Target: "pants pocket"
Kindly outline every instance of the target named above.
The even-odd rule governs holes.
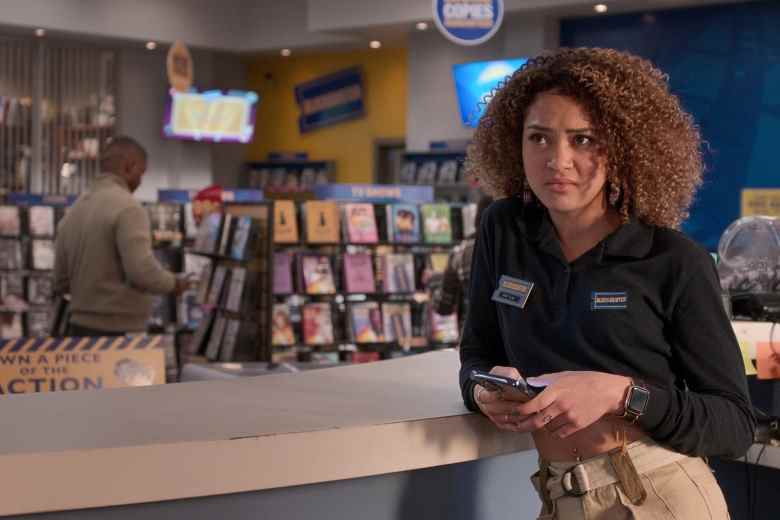
[[[711,515],[710,518],[714,520],[727,520],[730,518],[727,505],[722,491],[713,474],[711,469],[706,462],[700,458],[695,458],[691,457],[677,462],[681,469],[696,487],[707,505]]]
[[[724,499],[709,469],[701,459],[687,458],[646,473],[643,478],[648,495],[647,501],[635,510],[637,519],[711,520],[728,520],[728,514]],[[719,494],[720,501],[716,500]]]

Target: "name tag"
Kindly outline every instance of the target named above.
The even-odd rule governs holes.
[[[612,292],[597,292],[595,291],[591,293],[591,310],[618,310],[627,309],[628,295],[626,291]]]
[[[499,286],[494,292],[491,299],[495,302],[507,304],[523,309],[533,288],[533,282],[502,275],[499,281]]]

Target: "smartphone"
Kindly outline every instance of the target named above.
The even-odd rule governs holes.
[[[515,379],[479,370],[472,370],[470,377],[472,381],[491,391],[498,391],[507,396],[511,400],[526,402],[530,400],[537,395],[542,388],[530,386],[524,378]]]

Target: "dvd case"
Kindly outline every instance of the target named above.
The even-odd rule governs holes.
[[[388,293],[413,293],[416,289],[414,271],[414,259],[412,254],[408,253],[393,253],[384,256],[384,290]]]
[[[206,350],[206,356],[208,360],[215,361],[219,359],[219,355],[223,340],[227,321],[225,317],[219,314],[215,319]]]
[[[367,253],[345,254],[343,258],[344,280],[347,293],[356,293],[371,294],[376,291],[375,280],[373,270],[373,260],[371,255]]]
[[[335,294],[336,292],[330,258],[324,255],[310,254],[306,253],[300,255],[301,278],[303,281],[306,294]]]
[[[310,303],[303,306],[303,325],[304,343],[308,345],[323,345],[332,344],[334,341],[333,327],[330,303]]]
[[[19,239],[0,238],[0,269],[14,270],[17,269],[23,269],[24,265],[22,251],[22,245]]]
[[[19,207],[10,205],[0,205],[0,236],[11,237],[19,237],[21,232],[20,213]]]
[[[288,304],[274,304],[273,308],[272,325],[272,345],[277,346],[291,346],[296,344],[295,335],[291,319],[290,310]]]
[[[276,251],[273,255],[273,294],[289,294],[293,293],[292,269],[292,256],[290,252],[286,251]]]
[[[367,203],[349,203],[343,206],[345,219],[344,220],[348,242],[356,244],[369,244],[378,242],[378,233],[374,211],[374,205]]]
[[[388,218],[388,233],[390,241],[398,243],[416,243],[420,242],[420,230],[419,223],[420,219],[418,206],[409,204],[393,204],[387,206]]]
[[[363,302],[350,305],[350,319],[353,338],[356,343],[375,343],[384,341],[382,315],[378,302]]]
[[[33,205],[28,209],[29,225],[29,232],[32,237],[53,237],[55,233],[55,214],[54,207],[50,206]]]
[[[451,219],[451,210],[449,204],[423,204],[421,210],[423,225],[423,235],[426,242],[436,244],[450,244],[453,239]]]
[[[408,339],[412,336],[412,328],[411,305],[407,302],[383,302],[381,308],[383,320],[383,329],[386,342],[397,342],[400,344],[406,344]]]
[[[51,303],[53,299],[53,280],[51,277],[43,276],[30,276],[27,280],[27,301],[32,305],[47,305]]]

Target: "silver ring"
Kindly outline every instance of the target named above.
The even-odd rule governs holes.
[[[550,422],[553,419],[551,415],[547,415],[543,418],[543,422],[546,424]]]

